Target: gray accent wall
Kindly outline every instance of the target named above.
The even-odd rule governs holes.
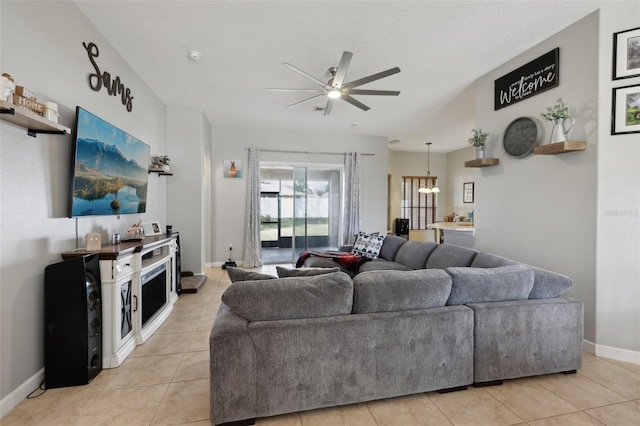
[[[60,253],[85,246],[84,235],[89,232],[100,232],[104,242],[111,233],[120,232],[139,220],[157,220],[166,224],[166,178],[150,175],[147,214],[71,219],[67,217],[72,139],[70,135],[62,136],[41,134],[34,138],[28,136],[25,129],[0,120],[0,415],[4,415],[28,393],[37,388],[43,378],[44,354],[44,267],[62,260]],[[37,95],[39,101],[52,101],[58,104],[61,124],[73,128],[76,105],[80,105],[150,145],[152,154],[166,154],[166,107],[84,16],[72,2],[1,2],[0,6],[0,70],[13,76],[17,84],[25,86]],[[110,96],[105,91],[95,92],[88,86],[88,75],[94,72],[82,42],[93,42],[99,46],[99,56],[96,60],[101,68],[120,78],[134,96],[132,112],[128,112],[118,97]]]

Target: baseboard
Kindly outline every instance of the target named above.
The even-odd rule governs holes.
[[[20,403],[31,393],[38,388],[44,379],[44,368],[43,368],[28,379],[19,386],[0,401],[0,418],[4,417]]]
[[[599,357],[603,357],[619,361],[637,364],[640,365],[640,352],[624,349],[612,347],[604,345],[596,344],[595,347],[595,355]]]
[[[592,342],[587,340],[583,340],[583,351],[584,351],[593,355],[597,354],[596,353],[596,344]]]

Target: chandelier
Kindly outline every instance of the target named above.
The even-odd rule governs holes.
[[[428,194],[432,193],[436,193],[440,192],[440,190],[437,186],[429,184],[430,180],[430,148],[431,142],[427,142],[426,145],[427,145],[428,157],[428,168],[425,186],[420,187],[418,190],[419,193],[424,193]]]

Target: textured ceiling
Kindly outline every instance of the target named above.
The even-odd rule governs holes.
[[[472,87],[474,80],[594,11],[606,1],[121,1],[75,1],[78,7],[166,105],[201,108],[212,124],[311,132],[332,132],[374,135],[401,141],[390,145],[391,150],[424,151],[425,140],[433,141],[432,152],[446,152],[466,146],[469,129],[454,125],[461,116],[472,116],[475,108]],[[312,82],[282,66],[282,62],[289,62],[322,80],[328,80],[327,68],[337,65],[344,49],[354,53],[346,82],[397,66],[402,73],[359,87],[363,89],[401,90],[399,97],[375,96],[353,96],[371,108],[367,113],[339,100],[328,117],[314,110],[315,106],[324,106],[326,100],[311,101],[288,109],[283,107],[306,98],[308,94],[265,91],[267,87],[316,88]],[[203,57],[197,63],[187,57],[190,50],[200,51]]]

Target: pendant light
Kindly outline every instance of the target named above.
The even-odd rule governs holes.
[[[430,148],[431,142],[427,142],[426,145],[427,145],[428,155],[428,168],[426,182],[425,186],[419,188],[418,191],[420,193],[424,193],[428,194],[432,193],[436,193],[440,192],[439,188],[435,185],[433,186],[429,184],[430,176]]]

